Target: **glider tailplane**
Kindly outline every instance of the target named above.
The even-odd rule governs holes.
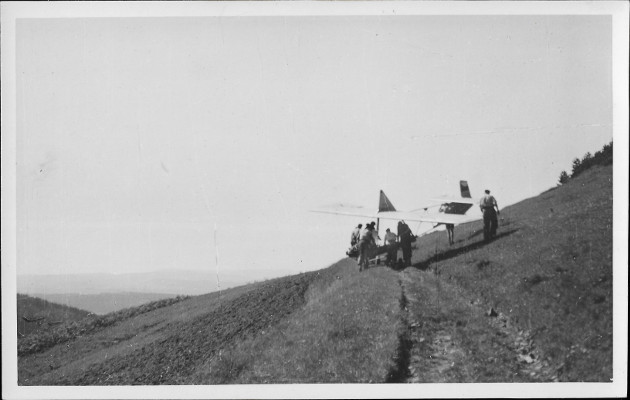
[[[440,210],[446,214],[464,215],[473,205],[469,187],[467,181],[461,179],[460,184],[460,190],[462,201],[453,200],[443,205],[443,206]]]
[[[445,205],[444,209],[443,207],[443,211],[445,214],[449,214],[464,215],[471,207],[472,209],[472,204],[467,203],[463,203],[453,202]]]

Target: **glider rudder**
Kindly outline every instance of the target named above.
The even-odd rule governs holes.
[[[461,180],[460,182],[460,186],[461,196],[464,198],[471,198],[471,196],[467,181]]]
[[[380,212],[389,211],[396,211],[395,207],[393,205],[389,199],[387,197],[381,189],[380,194],[379,203],[379,207],[378,211]]]

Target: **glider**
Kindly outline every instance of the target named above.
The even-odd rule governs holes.
[[[310,211],[314,212],[359,217],[373,218],[377,219],[377,232],[378,230],[379,219],[387,219],[431,223],[436,225],[445,224],[459,224],[480,219],[477,217],[464,215],[476,203],[471,197],[467,181],[460,181],[460,191],[461,197],[442,197],[430,199],[436,203],[419,209],[408,211],[398,211],[381,189],[380,193],[378,210],[369,210],[364,207],[348,206],[341,204]],[[440,209],[435,213],[428,213],[426,210],[439,205]]]

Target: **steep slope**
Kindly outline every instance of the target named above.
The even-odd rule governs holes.
[[[398,374],[400,337],[405,327],[400,314],[405,305],[401,303],[400,281],[396,273],[386,268],[374,268],[367,273],[359,273],[354,260],[346,259],[329,268],[312,282],[306,294],[306,303],[277,324],[256,335],[227,348],[219,355],[199,367],[188,382],[213,383],[336,383],[351,382],[355,383],[386,382]]]
[[[98,316],[89,312],[88,317],[75,321],[67,322],[51,329],[44,330],[34,334],[18,338],[18,356],[25,356],[41,352],[55,346],[61,345],[80,337],[96,333],[108,327],[130,321],[132,322],[137,317],[155,310],[170,306],[185,299],[185,297],[175,297],[145,304],[141,306],[122,310],[108,314],[104,316]]]
[[[399,272],[379,265],[360,273],[353,259],[344,259],[328,268],[186,299],[144,313],[131,310],[129,318],[111,319],[66,337],[63,343],[19,353],[19,384],[24,385],[189,384],[341,382],[506,382],[609,381],[612,375],[612,167],[595,167],[557,188],[502,210],[499,235],[488,244],[482,240],[480,221],[457,227],[455,246],[449,246],[445,233],[439,232],[421,237],[413,256],[413,266]]]
[[[482,227],[480,222],[458,227],[456,246],[448,247],[444,233],[435,233],[422,238],[414,255],[415,267],[424,272],[424,278],[433,282],[416,287],[416,291],[442,285],[442,292],[456,294],[456,299],[470,303],[480,311],[497,315],[488,319],[515,330],[511,346],[525,364],[533,364],[545,379],[565,381],[609,381],[612,375],[612,167],[598,166],[584,172],[564,185],[502,210],[498,237],[491,243],[483,243],[480,238]],[[457,317],[444,316],[455,325],[464,323]],[[426,316],[426,311],[418,310],[419,317]]]
[[[326,269],[235,288],[228,291],[185,299],[175,304],[107,324],[94,324],[97,329],[80,331],[74,337],[54,347],[23,353],[18,362],[20,385],[205,384],[244,382],[352,381],[357,382],[382,381],[397,368],[395,357],[398,348],[400,288],[397,275],[386,269],[375,270],[358,280],[355,261],[346,259]],[[347,365],[349,359],[356,365]]]

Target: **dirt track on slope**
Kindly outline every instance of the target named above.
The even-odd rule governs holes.
[[[556,379],[546,360],[540,360],[528,332],[516,330],[502,312],[490,313],[474,299],[462,298],[456,287],[444,281],[430,271],[421,272],[415,269],[407,269],[401,275],[401,282],[407,297],[407,317],[409,330],[408,343],[408,373],[404,381],[410,383],[455,383],[478,382],[550,382]]]

